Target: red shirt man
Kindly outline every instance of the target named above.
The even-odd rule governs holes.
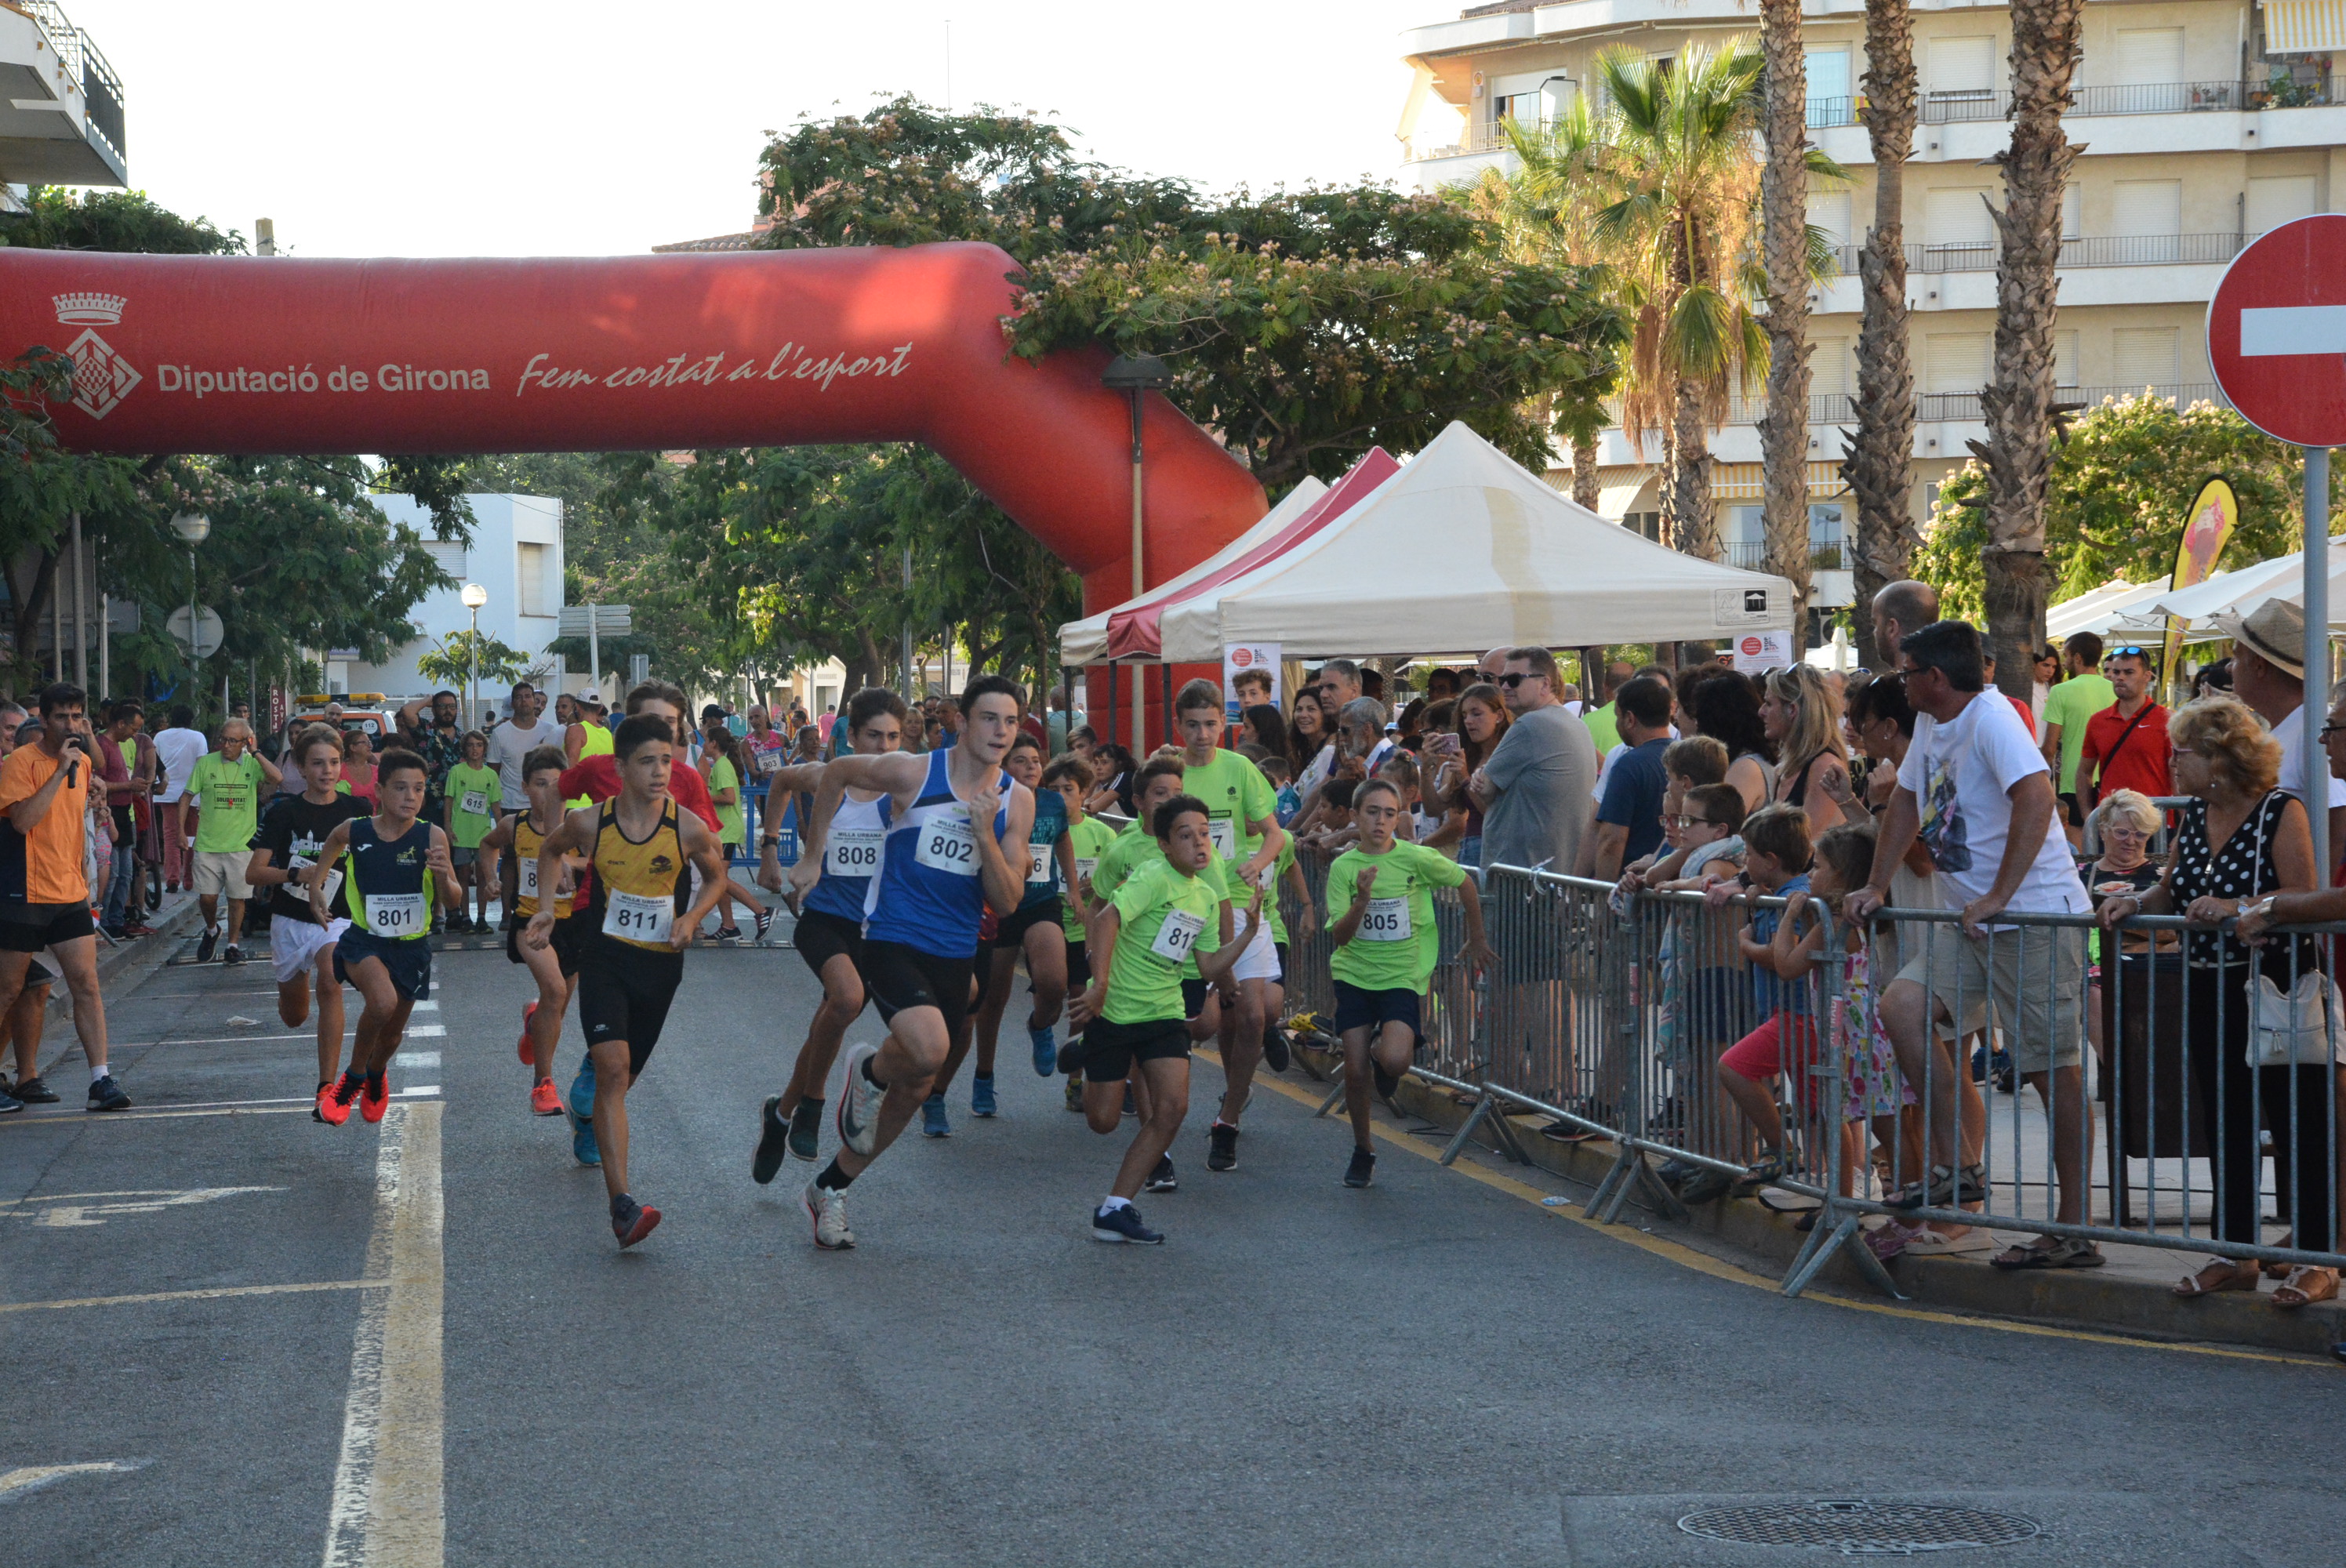
[[[2118,789],[2132,789],[2153,798],[2173,794],[2167,709],[2148,698],[2155,670],[2144,648],[2127,645],[2112,649],[2105,657],[2104,671],[2118,700],[2112,706],[2095,714],[2087,720],[2076,776],[2079,810],[2091,810],[2095,802]]]

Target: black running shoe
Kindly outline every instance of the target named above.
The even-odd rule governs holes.
[[[1178,1177],[1174,1162],[1169,1155],[1160,1156],[1159,1160],[1144,1185],[1144,1190],[1151,1193],[1178,1191]]]
[[[1356,1146],[1352,1153],[1343,1178],[1343,1185],[1349,1188],[1365,1188],[1372,1185],[1376,1156],[1372,1151]]]
[[[1164,1239],[1163,1235],[1145,1227],[1137,1209],[1127,1204],[1096,1210],[1092,1220],[1093,1239],[1104,1242],[1145,1245],[1160,1245]]]
[[[109,1073],[93,1082],[88,1092],[87,1109],[92,1112],[117,1112],[130,1109],[133,1102]]]
[[[28,1105],[56,1104],[61,1097],[38,1076],[20,1080],[10,1092],[18,1099]]]
[[[1284,1031],[1276,1021],[1266,1023],[1263,1039],[1263,1063],[1273,1071],[1280,1073],[1287,1071],[1291,1064],[1291,1052]]]
[[[24,1111],[26,1104],[13,1095],[5,1088],[0,1088],[0,1115]]]
[[[1234,1169],[1237,1164],[1237,1146],[1239,1129],[1217,1120],[1209,1126],[1207,1165],[1209,1171],[1225,1172]]]
[[[1055,1070],[1073,1077],[1080,1075],[1086,1054],[1084,1038],[1079,1033],[1056,1046]]]
[[[821,1098],[804,1096],[793,1112],[789,1133],[789,1151],[791,1156],[801,1161],[811,1163],[819,1157],[821,1127],[825,1104]]]
[[[754,1181],[760,1185],[770,1184],[786,1155],[790,1124],[779,1115],[780,1095],[766,1098],[761,1110],[760,1136],[753,1157],[751,1175]]]
[[[774,918],[771,909],[760,907],[753,916],[756,941],[761,944],[767,941]]]
[[[199,941],[195,962],[201,963],[211,962],[220,935],[219,927],[208,927]]]
[[[240,965],[246,962],[246,958],[240,947],[231,942],[221,954],[221,961],[224,966]]]
[[[627,1194],[619,1194],[610,1200],[612,1228],[620,1247],[626,1248],[641,1241],[659,1224],[662,1217],[659,1210],[638,1203]]]

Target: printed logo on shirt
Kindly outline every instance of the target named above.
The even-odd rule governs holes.
[[[1952,759],[1933,759],[1928,769],[1918,837],[1940,871],[1961,872],[1972,870],[1973,857],[1956,789]]]

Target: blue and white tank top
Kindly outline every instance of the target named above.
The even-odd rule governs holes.
[[[871,889],[877,881],[884,849],[884,840],[892,810],[892,795],[882,794],[873,800],[861,802],[849,794],[842,794],[829,825],[821,877],[803,901],[804,909],[860,923],[865,919]]]
[[[372,817],[359,817],[349,822],[342,868],[343,886],[352,923],[360,930],[387,940],[419,941],[430,935],[434,879],[425,863],[433,828],[419,819],[401,839],[384,841],[375,831]]]
[[[903,944],[941,957],[958,959],[974,957],[984,904],[980,861],[967,805],[955,795],[951,783],[948,748],[931,752],[926,778],[914,805],[889,825],[880,871],[872,892],[866,938]],[[1015,783],[1005,772],[997,776],[1002,802],[991,827],[998,840],[1008,826],[1007,804]]]
[[[1020,906],[1022,910],[1039,905],[1062,893],[1061,878],[1056,846],[1067,829],[1065,799],[1055,788],[1035,791],[1036,805],[1029,840],[1024,895]]]

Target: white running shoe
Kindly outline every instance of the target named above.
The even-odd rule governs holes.
[[[802,1192],[802,1204],[813,1225],[813,1241],[818,1247],[828,1250],[840,1250],[852,1248],[856,1242],[846,1216],[843,1192],[821,1187],[811,1181]]]
[[[876,1147],[877,1124],[885,1090],[872,1084],[863,1069],[879,1054],[876,1046],[857,1044],[849,1049],[845,1065],[844,1082],[836,1110],[836,1125],[842,1144],[857,1154],[870,1156]]]

